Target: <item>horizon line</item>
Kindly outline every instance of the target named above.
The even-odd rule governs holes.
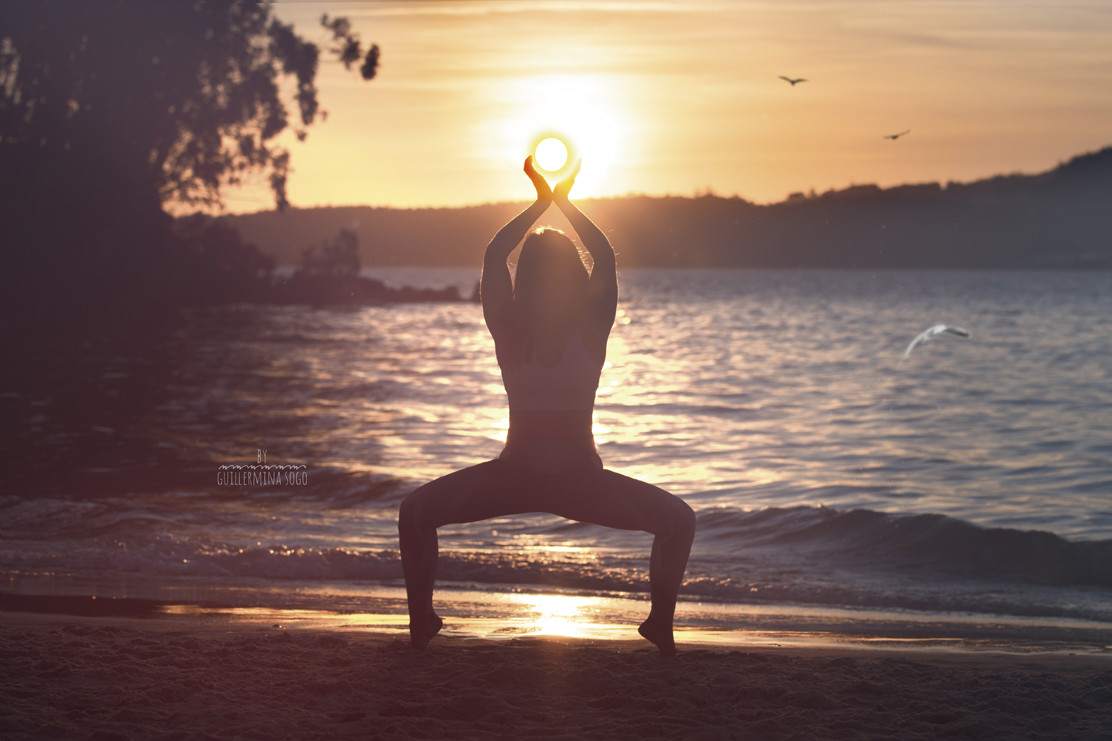
[[[999,172],[968,180],[933,180],[882,185],[875,182],[853,183],[840,187],[832,186],[821,192],[812,187],[807,190],[796,190],[779,200],[762,202],[750,199],[738,194],[718,194],[711,185],[687,195],[670,193],[659,194],[628,192],[623,194],[592,196],[585,196],[575,199],[580,202],[605,201],[640,198],[665,199],[694,199],[710,197],[725,200],[738,200],[757,207],[783,205],[791,202],[802,193],[804,201],[857,188],[874,187],[882,192],[907,187],[937,186],[944,191],[953,186],[961,186],[1008,177],[1035,177],[1051,173],[1079,159],[1112,151],[1112,143],[1102,147],[1080,153],[1058,161],[1055,166],[1035,171],[1014,170],[1009,172]],[[402,211],[433,210],[451,210],[512,205],[530,202],[530,198],[520,198],[458,204],[422,205],[396,205],[365,203],[300,205],[291,204],[287,210],[333,209],[344,208],[366,208]],[[209,213],[199,210],[170,214],[175,218],[182,218],[200,213],[215,218],[277,212],[275,206],[253,210],[233,212],[225,209],[215,213]]]

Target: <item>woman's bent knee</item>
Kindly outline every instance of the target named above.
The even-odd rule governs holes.
[[[689,541],[693,539],[696,527],[696,518],[694,510],[683,500],[673,495],[671,510],[670,535]]]
[[[689,505],[681,500],[683,510],[683,514],[682,518],[686,528],[690,530],[691,534],[695,532],[696,526],[696,515],[694,509]]]
[[[420,527],[425,507],[423,505],[423,491],[424,487],[419,487],[406,496],[399,507],[398,522],[399,529],[410,527]]]
[[[668,541],[680,542],[693,540],[696,526],[696,519],[694,511],[688,504],[678,497],[667,492],[663,492],[664,496],[657,499],[657,506],[649,524],[643,528],[654,535],[663,538]]]

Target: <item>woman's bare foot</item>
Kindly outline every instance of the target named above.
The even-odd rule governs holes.
[[[424,650],[432,638],[440,631],[443,626],[443,622],[441,618],[433,612],[430,612],[424,620],[418,621],[411,620],[409,625],[411,642],[411,647],[420,650]]]
[[[671,625],[658,625],[651,615],[639,626],[638,631],[640,635],[648,640],[658,647],[662,656],[674,656],[676,652],[675,644]]]

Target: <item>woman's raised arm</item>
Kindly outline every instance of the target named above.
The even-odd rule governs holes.
[[[552,199],[567,219],[592,258],[593,264],[589,285],[590,298],[595,318],[608,334],[616,313],[618,295],[615,253],[607,237],[591,220],[570,201],[570,191],[582,163],[577,162],[571,173],[560,182],[553,191]]]
[[[536,201],[503,226],[490,242],[485,250],[480,285],[480,294],[485,320],[493,336],[503,328],[513,297],[513,288],[507,262],[510,255],[525,237],[530,228],[552,203],[553,195],[546,181],[534,168],[531,155],[525,159],[524,170],[536,188],[537,194]]]

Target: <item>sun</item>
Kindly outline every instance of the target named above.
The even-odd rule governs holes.
[[[534,157],[535,163],[539,169],[547,173],[556,173],[562,170],[569,161],[568,149],[565,143],[557,137],[547,136],[538,143],[534,151]]]

